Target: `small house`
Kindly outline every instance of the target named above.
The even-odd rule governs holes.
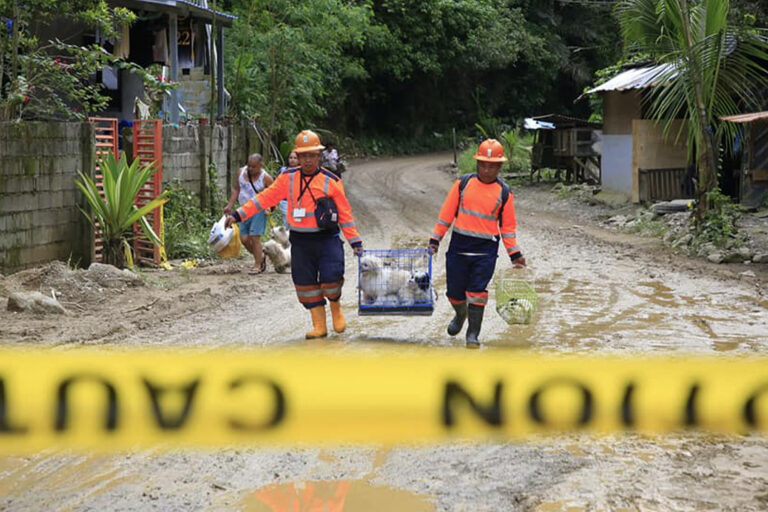
[[[683,187],[689,163],[686,133],[682,120],[675,122],[669,132],[665,134],[661,125],[648,117],[646,98],[650,89],[661,85],[662,77],[669,76],[668,64],[627,70],[617,75],[607,82],[590,90],[587,94],[600,94],[603,102],[603,117],[601,155],[602,188],[624,194],[634,202],[667,200],[687,197],[690,193]]]
[[[566,181],[600,183],[600,146],[601,124],[557,114],[550,114],[526,119],[524,127],[535,131],[531,165],[531,172],[534,173],[543,168],[553,169],[566,172]]]
[[[235,16],[208,8],[208,0],[107,0],[110,6],[127,8],[136,13],[138,19],[129,27],[124,27],[117,38],[111,39],[80,24],[53,23],[41,29],[38,37],[42,40],[58,39],[73,44],[88,45],[96,43],[114,55],[144,67],[157,64],[163,67],[166,79],[180,84],[165,103],[167,110],[165,118],[176,124],[182,115],[192,119],[208,115],[210,102],[210,72],[213,65],[216,72],[218,114],[223,115],[226,104],[226,95],[223,85],[223,28],[232,26]],[[143,84],[139,76],[129,71],[107,67],[94,78],[101,82],[111,100],[107,110],[99,114],[132,122],[135,98],[143,96]],[[215,16],[216,31],[212,34],[212,24]]]
[[[739,174],[739,193],[740,203],[748,207],[759,207],[768,195],[768,111],[722,117],[722,121],[746,125],[740,142],[741,160],[741,166]]]

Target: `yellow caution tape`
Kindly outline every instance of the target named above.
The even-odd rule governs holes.
[[[0,350],[0,453],[26,453],[51,448],[106,451],[155,446],[214,447],[240,445],[447,441],[455,438],[502,439],[540,432],[587,430],[599,432],[632,431],[663,432],[693,429],[739,433],[768,430],[768,359],[672,358],[549,357],[515,352],[422,351],[371,353],[340,353],[327,348],[307,347],[300,350],[266,351],[108,351]]]

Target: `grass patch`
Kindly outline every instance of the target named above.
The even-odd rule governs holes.
[[[625,228],[627,232],[652,237],[663,238],[669,230],[669,225],[661,219],[650,215],[643,215],[628,224]]]

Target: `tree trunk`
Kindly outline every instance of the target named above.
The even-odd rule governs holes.
[[[123,243],[122,239],[108,239],[110,240],[105,240],[102,255],[102,262],[116,267],[122,269],[125,267],[125,254],[123,248]]]
[[[710,208],[709,202],[707,198],[708,193],[717,187],[717,162],[715,158],[715,146],[712,134],[708,131],[708,126],[705,119],[699,121],[701,125],[699,139],[702,141],[698,148],[698,180],[696,193],[697,199],[696,219],[701,220],[706,211]]]
[[[716,175],[717,163],[715,156],[715,144],[710,129],[709,113],[707,109],[697,58],[693,51],[694,43],[690,22],[687,0],[678,0],[681,12],[685,39],[687,46],[687,58],[693,80],[695,105],[696,113],[692,120],[698,133],[697,161],[698,167],[697,202],[696,219],[701,220],[704,214],[709,209],[707,194],[716,187],[717,183]]]

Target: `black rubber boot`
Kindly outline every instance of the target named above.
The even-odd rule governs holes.
[[[468,326],[466,334],[466,348],[480,348],[480,343],[478,339],[481,329],[485,306],[471,305],[468,306]]]
[[[467,306],[466,302],[457,303],[451,303],[455,311],[455,315],[449,324],[447,328],[447,332],[450,336],[454,336],[460,332],[467,317]]]

